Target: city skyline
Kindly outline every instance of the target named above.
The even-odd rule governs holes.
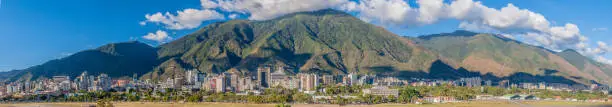
[[[545,1],[541,0],[493,1],[477,0],[173,0],[65,0],[45,1],[23,0],[0,0],[0,106],[72,106],[105,107],[191,106],[196,107],[219,106],[272,106],[279,107],[344,106],[349,107],[370,106],[612,106],[612,46],[610,14],[605,14],[612,9],[611,0],[574,1],[570,0]]]

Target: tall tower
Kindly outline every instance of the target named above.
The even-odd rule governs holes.
[[[268,67],[259,67],[257,70],[257,80],[259,81],[257,81],[261,87],[269,87],[270,74],[270,70],[272,70]]]

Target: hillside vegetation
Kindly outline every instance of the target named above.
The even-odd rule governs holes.
[[[369,74],[375,74],[379,76],[394,76],[404,78],[416,77],[421,78],[452,79],[479,76],[491,80],[506,80],[530,82],[579,83],[588,84],[590,79],[603,83],[609,83],[612,67],[608,65],[596,62],[573,51],[554,52],[540,47],[533,46],[494,34],[483,34],[466,31],[460,31],[415,37],[406,37],[398,36],[380,27],[368,23],[341,11],[328,9],[311,12],[300,12],[265,21],[234,20],[209,24],[195,32],[168,43],[153,47],[137,42],[118,43],[106,45],[96,49],[86,50],[64,58],[50,61],[40,65],[21,70],[6,72],[0,78],[9,81],[25,81],[46,78],[56,75],[75,76],[86,70],[94,75],[106,73],[115,78],[138,74],[141,79],[151,79],[156,80],[184,75],[185,70],[196,69],[211,74],[226,72],[233,72],[245,75],[255,72],[257,67],[268,66],[283,66],[289,68],[293,73],[304,72],[338,75],[350,73]]]

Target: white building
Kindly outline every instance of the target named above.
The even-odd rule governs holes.
[[[368,94],[372,95],[387,96],[398,96],[399,94],[399,93],[398,89],[389,89],[388,87],[384,86],[377,86],[373,87],[369,89],[364,89],[363,92],[364,95]]]

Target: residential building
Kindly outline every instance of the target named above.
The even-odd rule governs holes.
[[[377,86],[373,87],[369,89],[363,89],[363,94],[365,95],[369,94],[371,95],[388,96],[398,96],[399,94],[399,93],[398,89],[389,89],[388,87],[384,86]]]
[[[262,87],[266,88],[269,87],[270,74],[271,68],[269,67],[261,67],[257,68],[257,81],[259,86]]]
[[[322,78],[323,81],[321,82],[325,85],[332,85],[336,84],[336,80],[335,80],[333,75],[323,75]]]
[[[300,89],[303,91],[312,91],[316,90],[316,88],[318,85],[318,76],[315,74],[307,74],[301,73],[303,74],[298,74],[298,76],[301,82],[300,83]]]

